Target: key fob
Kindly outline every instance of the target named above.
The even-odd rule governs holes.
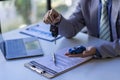
[[[86,50],[86,47],[82,46],[79,46],[71,48],[69,50],[70,55],[71,54],[79,54]]]
[[[51,25],[50,27],[50,31],[52,35],[52,36],[56,38],[58,35],[58,27],[54,25]]]

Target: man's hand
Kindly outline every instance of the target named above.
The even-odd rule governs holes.
[[[59,22],[60,22],[61,18],[61,16],[58,12],[53,9],[52,9],[48,11],[45,15],[43,19],[43,21],[47,24],[55,24]]]
[[[65,55],[69,57],[82,57],[82,58],[94,55],[96,52],[96,48],[94,47],[87,47],[85,51],[83,51],[83,53],[78,54],[74,54],[66,53]]]

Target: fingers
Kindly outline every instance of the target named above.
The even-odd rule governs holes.
[[[47,24],[54,24],[59,21],[60,21],[58,18],[60,14],[53,9],[52,9],[48,11],[45,15],[43,19],[43,21]]]
[[[83,57],[86,57],[91,56],[91,52],[87,50],[85,51],[83,51],[82,55],[83,53]]]
[[[88,51],[84,51],[83,53],[78,54],[74,54],[66,53],[65,55],[69,57],[81,57],[82,58],[90,56],[89,52]]]
[[[75,54],[65,53],[66,56],[71,57],[84,57],[82,53],[80,54]]]
[[[58,12],[57,12],[53,9],[51,9],[49,13],[49,16],[52,21],[53,21],[59,16]]]
[[[43,20],[46,24],[51,24],[52,22],[51,18],[49,16],[50,11],[48,11],[44,17]]]
[[[54,21],[54,17],[52,16],[55,14],[52,9],[51,11],[50,9],[48,16],[49,19],[53,22]]]
[[[61,18],[61,15],[59,15],[56,19],[55,18],[53,22],[54,24],[60,22]]]

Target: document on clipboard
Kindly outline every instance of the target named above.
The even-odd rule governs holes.
[[[58,39],[62,37],[61,35],[58,35],[58,37],[54,38],[51,33],[50,30],[50,25],[48,24],[46,24],[42,22],[39,23],[30,25],[26,27],[26,28],[21,30],[20,33],[30,36],[39,38],[40,39],[52,42],[53,41]]]
[[[65,52],[67,52],[68,48],[64,48],[66,49],[63,49],[59,51],[56,53],[55,52],[56,59],[56,63],[55,65],[51,56],[49,56],[41,57],[40,59],[33,61],[31,61],[27,63],[25,63],[25,67],[26,67],[36,72],[45,77],[50,78],[54,78],[54,77],[59,75],[74,68],[87,61],[93,58],[91,57],[81,58],[80,57],[78,58],[79,57],[75,58],[71,57],[73,58],[65,56]]]

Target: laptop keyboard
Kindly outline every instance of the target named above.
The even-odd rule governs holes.
[[[21,39],[18,39],[14,40],[8,40],[5,42],[6,50],[6,54],[10,57],[14,57],[13,56],[15,57],[18,56],[18,57],[22,56],[26,54],[26,52],[25,48],[23,44],[23,40]],[[8,53],[9,54],[7,54],[7,53]]]

